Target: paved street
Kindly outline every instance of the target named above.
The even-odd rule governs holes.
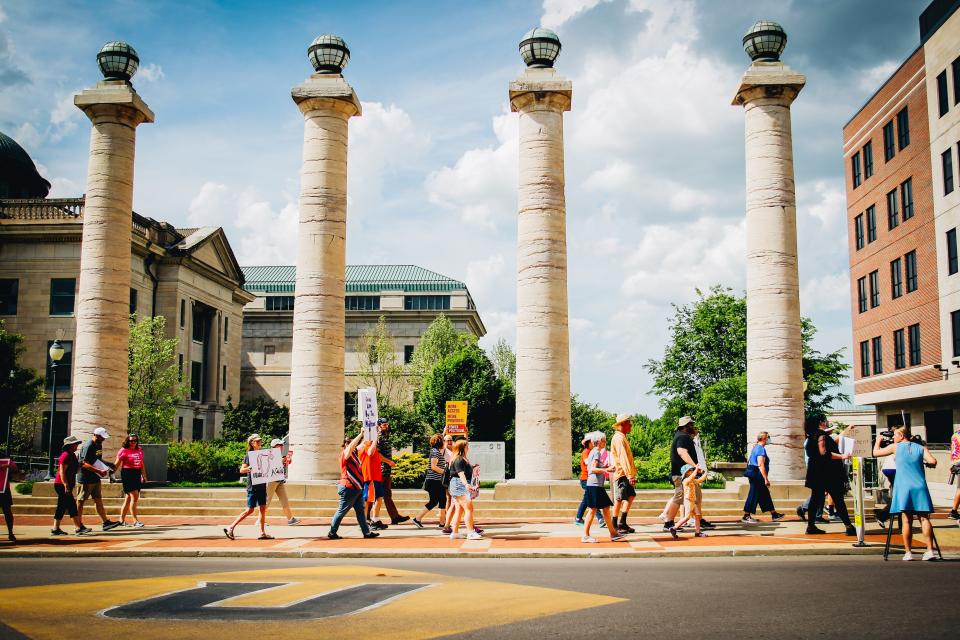
[[[274,624],[284,637],[348,637],[581,638],[615,634],[625,637],[698,637],[955,638],[960,619],[956,603],[960,580],[957,563],[883,562],[877,558],[832,558],[731,558],[623,560],[603,559],[475,559],[470,561],[419,559],[378,559],[367,561],[260,559],[2,559],[0,567],[0,638],[63,638],[75,629],[93,636],[117,634],[142,638],[207,638],[221,630],[250,635],[238,620],[240,611],[258,610],[258,629],[266,635]],[[181,602],[176,610],[149,602],[132,605],[166,611],[166,622],[152,619],[157,613],[122,620],[124,605],[177,591],[196,590],[199,582],[215,584],[245,582],[273,588],[245,596],[243,585],[226,606],[237,608],[218,619],[185,622],[189,607]],[[338,621],[294,618],[294,604],[333,591],[329,609],[348,613],[352,603],[335,592],[347,592],[370,607]],[[372,605],[378,588],[401,594]],[[202,612],[216,617],[219,607]],[[451,617],[450,605],[463,612]]]

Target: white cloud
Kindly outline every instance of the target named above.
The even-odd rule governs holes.
[[[160,65],[153,63],[138,68],[138,70],[136,78],[148,83],[157,82],[165,77],[164,71]]]
[[[804,315],[832,311],[850,311],[850,275],[848,269],[837,272],[810,279],[803,283],[800,293],[801,308]]]
[[[503,254],[495,254],[481,260],[472,261],[467,264],[466,283],[475,301],[481,309],[497,303],[498,294],[503,286],[503,282],[506,278],[505,271],[505,262]]]
[[[544,0],[543,5],[544,14],[541,19],[541,23],[544,27],[555,29],[576,15],[592,8],[603,2],[607,2],[610,0]]]
[[[39,147],[42,142],[43,138],[42,134],[29,122],[24,122],[14,130],[12,137],[23,147],[28,151],[33,148]]]
[[[863,91],[872,94],[881,84],[887,80],[900,65],[900,62],[895,60],[886,60],[874,66],[859,74],[858,88]]]

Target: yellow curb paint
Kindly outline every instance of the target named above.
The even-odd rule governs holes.
[[[250,633],[265,637],[292,637],[329,638],[345,636],[343,624],[349,624],[350,638],[383,638],[383,628],[391,628],[390,638],[398,640],[439,637],[622,602],[619,598],[577,592],[366,566],[337,566],[231,572],[17,588],[0,590],[0,620],[31,638],[41,640],[91,636],[114,637],[118,634],[143,640],[208,640],[212,637],[236,637]],[[186,621],[145,619],[127,620],[106,618],[99,614],[106,609],[168,593],[195,588],[202,582],[242,582],[287,583],[281,587],[231,599],[218,606],[228,610],[230,606],[279,607],[337,589],[365,583],[427,583],[433,586],[392,599],[379,606],[358,612],[346,618],[327,618],[299,621]],[[457,616],[431,616],[439,599],[462,601]],[[71,615],[55,615],[67,602]]]

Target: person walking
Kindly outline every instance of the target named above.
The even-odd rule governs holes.
[[[583,494],[581,502],[577,510],[575,520],[575,524],[579,526],[584,524],[584,514],[587,508],[587,482],[589,475],[587,463],[587,459],[592,449],[592,442],[590,438],[591,434],[586,434],[581,442],[583,448],[580,455],[580,473],[579,477],[580,485],[583,490]]]
[[[442,483],[442,479],[447,466],[447,463],[442,451],[443,441],[443,436],[435,433],[430,439],[430,447],[427,470],[423,486],[428,495],[428,501],[421,512],[413,518],[413,524],[418,528],[423,529],[422,519],[435,507],[439,508],[439,520],[442,526],[445,521],[445,514],[447,502],[446,497],[446,489]]]
[[[610,509],[613,503],[604,488],[607,475],[615,470],[615,464],[606,451],[606,435],[599,431],[588,434],[593,445],[587,459],[588,477],[586,481],[586,492],[587,508],[584,531],[581,542],[591,544],[598,542],[590,533],[595,517],[600,513],[606,526],[611,542],[625,541],[625,537],[618,532],[614,523],[611,518]]]
[[[339,506],[331,522],[331,527],[327,535],[328,539],[335,540],[342,539],[337,533],[343,519],[347,512],[353,509],[359,526],[364,538],[376,538],[380,534],[371,531],[367,523],[364,505],[362,500],[364,485],[361,463],[357,451],[363,437],[362,431],[353,438],[345,437],[343,443],[343,447],[339,457],[340,477],[338,484]],[[363,443],[365,447],[375,449],[376,445],[373,441]]]
[[[235,539],[234,530],[241,522],[255,511],[259,509],[258,522],[260,533],[258,540],[271,540],[275,538],[265,532],[265,527],[267,498],[266,497],[266,483],[260,484],[253,484],[250,472],[252,468],[252,461],[251,452],[259,450],[262,445],[262,438],[255,433],[247,438],[247,452],[239,471],[241,475],[247,475],[247,496],[246,500],[247,508],[239,514],[229,527],[223,529],[225,536],[231,540]]]
[[[460,507],[451,525],[450,539],[455,541],[459,536],[459,527],[462,519],[465,520],[466,528],[471,531],[466,537],[471,540],[482,539],[482,534],[476,530],[473,516],[474,510],[471,492],[473,476],[473,467],[466,458],[469,448],[468,441],[464,439],[454,442],[454,457],[450,464],[450,494]]]
[[[2,483],[0,483],[0,510],[2,510],[8,534],[8,541],[12,542],[16,542],[16,538],[13,532],[14,518],[12,510],[12,495],[11,478],[13,474],[18,468],[15,462],[12,458],[5,458],[0,463],[0,479],[2,479]]]
[[[54,525],[50,535],[59,536],[68,535],[61,528],[61,522],[65,514],[69,515],[76,526],[76,535],[90,533],[92,529],[84,527],[78,515],[77,505],[73,495],[79,464],[76,452],[81,440],[73,435],[69,435],[63,441],[62,452],[58,458],[57,471],[54,478],[54,488],[57,495],[57,504],[54,517]]]
[[[390,428],[389,421],[381,416],[378,420],[379,437],[377,442],[381,460],[382,492],[382,497],[377,500],[374,509],[374,522],[379,523],[381,506],[385,506],[391,521],[390,525],[397,525],[410,520],[410,516],[405,516],[400,514],[392,498],[392,470],[395,465],[390,437]]]
[[[451,525],[454,517],[459,509],[459,507],[450,494],[449,490],[450,480],[449,466],[453,459],[454,455],[453,450],[454,438],[444,430],[443,437],[443,455],[446,462],[446,468],[441,480],[445,490],[448,508],[447,508],[444,520],[441,521],[440,526],[443,534],[448,535],[452,532]]]
[[[139,521],[138,504],[142,485],[148,481],[144,463],[144,452],[139,443],[139,437],[135,434],[128,434],[118,452],[113,466],[120,469],[122,488],[125,496],[119,520],[121,526],[126,526],[126,517],[128,512],[132,512],[134,528],[143,528],[143,523]]]
[[[960,509],[960,480],[956,480],[960,475],[960,443],[960,422],[955,425],[956,430],[951,437],[950,452],[951,465],[950,472],[951,472],[950,483],[957,482],[957,488],[954,496],[951,510],[947,517],[954,520],[960,520],[960,512],[957,511]]]
[[[378,446],[380,434],[379,429],[372,440],[364,440],[359,449],[358,455],[361,465],[363,484],[363,499],[366,518],[371,530],[383,530],[390,527],[377,519],[372,519],[373,508],[384,496],[381,457]]]
[[[906,516],[907,524],[900,527],[905,550],[903,560],[908,561],[913,560],[912,549],[912,526],[914,516],[920,521],[923,534],[926,540],[927,550],[921,558],[925,561],[935,560],[933,547],[932,524],[929,516],[934,510],[925,475],[924,465],[935,469],[937,462],[926,446],[910,441],[910,431],[908,426],[899,426],[894,429],[893,443],[885,447],[881,446],[882,434],[878,434],[873,450],[873,456],[882,457],[896,454],[897,462],[897,479],[891,490],[890,515],[901,514]]]
[[[79,455],[79,469],[77,477],[78,505],[78,517],[82,523],[85,502],[89,499],[93,499],[97,512],[101,519],[103,531],[108,531],[120,526],[120,522],[109,520],[103,505],[101,479],[107,476],[109,465],[102,460],[103,442],[110,437],[105,428],[99,427],[94,430],[93,437],[81,447]]]
[[[685,464],[689,464],[697,468],[698,473],[705,470],[698,465],[694,456],[696,447],[692,435],[696,429],[694,421],[691,416],[683,416],[678,421],[678,428],[674,435],[670,450],[671,464],[671,477],[674,487],[674,493],[669,506],[662,516],[664,532],[668,532],[675,526],[674,519],[683,505],[683,490],[681,470]]]
[[[684,506],[685,516],[670,529],[671,536],[675,539],[679,539],[678,530],[693,518],[695,527],[694,537],[702,537],[706,535],[701,531],[702,509],[702,493],[701,488],[707,477],[706,471],[698,475],[698,470],[694,465],[686,464],[681,468],[682,484],[684,492]]]
[[[612,519],[621,535],[636,532],[627,523],[628,513],[636,496],[635,485],[637,473],[630,445],[626,437],[633,429],[629,414],[621,414],[616,417],[613,427],[615,431],[611,440],[611,453],[614,470],[612,474],[611,481],[614,497],[614,503]]]
[[[851,458],[851,454],[840,454],[836,443],[826,431],[827,421],[823,414],[809,417],[805,420],[806,444],[806,452],[809,460],[806,475],[805,486],[811,490],[808,514],[819,514],[823,508],[825,494],[829,494],[832,499],[838,516],[845,526],[846,535],[855,537],[856,531],[849,518],[843,496],[844,476],[843,460]],[[808,518],[806,534],[822,534],[827,533],[816,526],[815,515]]]
[[[302,521],[293,515],[285,487],[289,464],[292,462],[292,450],[283,456],[284,474],[284,478],[280,480],[267,482],[267,506],[268,508],[274,496],[278,496],[282,510],[287,520],[287,524],[290,526],[298,525]],[[282,452],[283,444],[283,440],[275,438],[271,441],[270,445],[271,449],[278,449]]]
[[[765,446],[769,443],[769,432],[763,431],[758,434],[757,440],[748,457],[748,463],[743,475],[748,478],[750,486],[749,492],[743,507],[744,513],[741,522],[745,524],[755,524],[760,522],[753,517],[758,506],[765,513],[771,513],[771,521],[776,522],[781,520],[786,516],[776,511],[769,489],[770,484],[769,473],[769,457]]]

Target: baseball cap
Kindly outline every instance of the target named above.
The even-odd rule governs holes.
[[[273,438],[270,443],[270,447],[272,448],[276,446],[282,446],[283,444],[283,440],[277,438]]]
[[[384,417],[381,417],[377,419],[377,425],[388,424],[388,419]]]
[[[682,417],[678,421],[678,426],[683,427],[694,424],[694,420],[691,416],[687,415]]]
[[[104,439],[108,439],[109,437],[108,433],[106,429],[102,427],[99,427],[94,430],[93,434],[100,437]]]
[[[248,444],[254,441],[261,440],[263,439],[258,435],[260,434],[253,433],[255,434],[251,434],[247,439]]]

